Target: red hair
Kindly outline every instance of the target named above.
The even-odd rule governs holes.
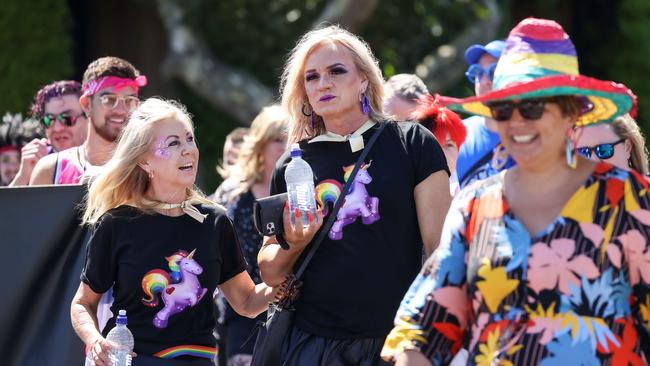
[[[458,114],[443,106],[433,96],[428,95],[422,103],[414,113],[415,118],[424,126],[430,130],[438,140],[441,145],[445,143],[447,132],[451,138],[459,148],[464,142],[467,135],[467,130]]]

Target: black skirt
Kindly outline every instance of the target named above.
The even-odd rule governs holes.
[[[285,341],[283,347],[283,366],[325,365],[330,366],[386,366],[391,365],[380,358],[380,352],[383,346],[385,338],[336,339],[325,338],[307,333],[295,327],[293,327]]]

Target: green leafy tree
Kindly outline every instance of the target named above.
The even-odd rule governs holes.
[[[71,48],[70,15],[66,0],[31,0],[27,1],[13,0],[7,0],[2,3],[0,14],[0,76],[0,88],[3,92],[3,96],[0,100],[0,111],[26,112],[33,99],[34,93],[42,86],[55,80],[69,78],[73,72]]]

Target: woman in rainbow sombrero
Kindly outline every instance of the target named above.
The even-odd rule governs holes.
[[[455,358],[453,365],[647,365],[650,321],[650,198],[647,181],[637,172],[587,160],[577,155],[572,131],[575,126],[609,122],[633,108],[636,98],[624,85],[579,75],[575,48],[561,26],[554,21],[530,18],[522,21],[511,32],[495,72],[493,91],[482,96],[463,99],[439,98],[452,109],[487,116],[496,120],[501,141],[500,160],[508,154],[517,162],[517,166],[469,186],[457,195],[447,216],[439,248],[429,259],[404,298],[396,316],[394,328],[385,341],[381,356],[400,365],[447,364]]]

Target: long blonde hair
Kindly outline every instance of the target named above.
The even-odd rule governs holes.
[[[286,141],[287,131],[289,125],[287,112],[279,105],[275,104],[263,108],[253,121],[247,135],[244,138],[240,154],[236,162],[230,169],[229,177],[237,180],[240,184],[232,192],[229,196],[232,199],[241,193],[247,191],[255,184],[263,180],[264,169],[265,163],[264,150],[268,143],[280,139]]]
[[[330,26],[310,31],[303,35],[291,52],[285,65],[281,79],[280,89],[282,105],[287,111],[291,125],[288,139],[290,144],[306,138],[316,136],[326,132],[321,116],[314,115],[315,126],[312,130],[311,126],[310,117],[303,115],[303,106],[306,107],[305,114],[313,110],[309,104],[304,86],[304,68],[306,60],[313,51],[323,43],[332,42],[343,46],[351,52],[355,65],[362,76],[368,80],[368,85],[365,93],[368,97],[370,102],[370,109],[369,118],[376,121],[384,118],[382,110],[383,88],[383,77],[377,61],[367,43],[355,35],[337,26]]]
[[[169,119],[175,119],[181,121],[192,131],[194,130],[191,118],[183,105],[174,101],[168,101],[158,98],[149,98],[141,104],[131,115],[126,126],[122,132],[112,158],[106,163],[101,172],[91,183],[86,199],[83,223],[95,223],[107,211],[118,206],[128,204],[142,209],[147,212],[152,210],[145,202],[144,195],[149,186],[149,179],[147,173],[138,165],[151,149],[154,136],[154,129],[158,122]],[[196,186],[187,189],[187,199],[208,204],[212,204],[200,191]]]
[[[645,143],[645,139],[637,123],[628,113],[615,119],[613,124],[614,131],[620,138],[629,140],[632,145],[632,148],[630,152],[630,164],[631,168],[644,175],[649,175],[648,160],[648,152]]]

